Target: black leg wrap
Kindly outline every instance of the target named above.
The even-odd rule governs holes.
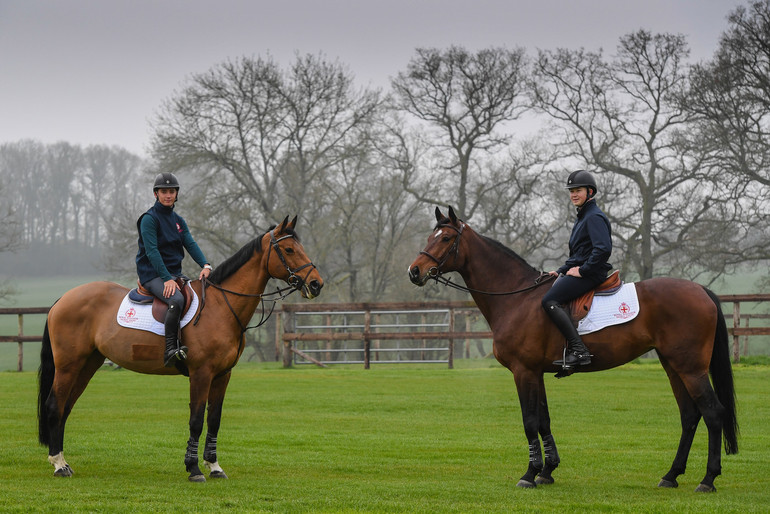
[[[529,442],[529,463],[527,471],[521,478],[517,484],[518,487],[527,488],[532,488],[536,487],[536,476],[543,470],[543,464],[541,448],[539,439],[535,439]]]
[[[195,482],[205,482],[205,478],[199,467],[198,458],[198,441],[196,441],[191,438],[188,442],[187,451],[185,457],[185,464],[187,472],[190,473],[188,480]]]
[[[217,454],[216,450],[217,442],[217,438],[207,433],[203,456],[205,461],[213,463],[217,461]]]
[[[552,476],[552,472],[558,467],[560,460],[556,446],[552,435],[548,435],[542,438],[545,458],[543,469],[539,474],[536,480],[537,485],[544,485],[554,483]]]

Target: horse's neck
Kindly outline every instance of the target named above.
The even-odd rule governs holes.
[[[533,285],[538,273],[521,258],[508,252],[489,241],[473,233],[474,241],[468,241],[473,245],[474,251],[468,254],[466,266],[460,273],[469,289],[476,290],[471,292],[475,302],[488,321],[493,317],[495,311],[510,309],[512,304],[523,300],[529,295],[515,294],[483,294],[487,293],[507,293],[521,290]]]
[[[254,313],[261,299],[259,295],[263,293],[270,277],[266,269],[264,259],[265,253],[261,252],[256,254],[240,268],[223,282],[222,287],[237,294],[229,295],[228,300],[233,309],[237,312],[241,320],[248,321]]]

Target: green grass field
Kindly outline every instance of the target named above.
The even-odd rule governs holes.
[[[181,377],[155,377],[108,369],[99,371],[70,416],[64,452],[76,475],[67,479],[54,478],[43,447],[36,442],[36,374],[0,372],[0,423],[3,453],[1,464],[3,511],[153,511],[200,512],[217,510],[279,512],[556,512],[585,511],[622,512],[767,512],[770,501],[770,435],[765,428],[770,417],[770,366],[737,366],[735,370],[741,431],[739,455],[723,456],[723,475],[717,479],[714,495],[693,492],[705,472],[706,432],[701,422],[688,467],[676,490],[655,487],[673,460],[679,436],[678,412],[664,372],[655,364],[631,365],[601,373],[546,379],[553,429],[562,462],[554,474],[557,483],[527,491],[514,486],[526,468],[528,456],[512,375],[501,367],[484,360],[472,368],[382,366],[369,370],[342,368],[283,369],[274,364],[241,364],[234,369],[219,435],[219,461],[231,479],[197,484],[187,482],[183,462],[187,437],[188,381]]]

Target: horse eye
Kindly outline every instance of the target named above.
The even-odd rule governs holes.
[[[288,254],[292,254],[294,253],[294,249],[290,247],[286,247],[288,248],[285,248],[285,253]]]
[[[450,239],[450,237],[448,236],[444,236],[442,239],[443,242],[448,242]]]

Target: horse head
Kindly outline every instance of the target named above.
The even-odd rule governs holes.
[[[428,238],[428,243],[408,269],[409,278],[415,285],[422,286],[426,283],[428,279],[433,278],[444,272],[456,270],[461,234],[466,226],[464,222],[458,219],[452,207],[448,206],[448,215],[443,214],[437,206],[435,212],[437,223],[432,233]]]
[[[299,291],[304,298],[312,299],[319,295],[323,286],[323,281],[317,269],[305,252],[295,231],[297,216],[290,220],[287,215],[282,223],[266,235],[270,240],[267,261],[267,270],[271,277],[283,280]],[[270,254],[275,254],[277,259],[270,260]]]

